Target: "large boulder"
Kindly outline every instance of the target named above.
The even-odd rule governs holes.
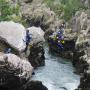
[[[76,65],[77,65],[76,67],[78,68],[80,73],[82,73],[81,79],[80,79],[80,85],[78,86],[78,89],[75,90],[89,90],[90,89],[90,47],[87,47],[84,51],[84,53],[81,53],[80,52],[75,55],[77,60],[77,61],[73,61],[76,62]],[[80,54],[81,54],[81,55]],[[74,60],[75,60],[75,59]],[[74,63],[75,64],[75,63]]]
[[[20,51],[24,50],[26,46],[24,42],[23,41],[23,40],[25,37],[26,32],[25,29],[21,24],[12,22],[12,21],[7,22],[7,21],[3,22],[0,22],[0,41],[4,42],[14,49],[18,51]],[[0,45],[1,47],[1,43]],[[6,46],[7,46],[7,45],[6,44]],[[5,48],[6,48],[6,47],[5,46]]]
[[[45,63],[44,58],[45,60],[44,53],[43,44],[45,40],[44,39],[44,32],[39,26],[38,28],[34,27],[31,27],[27,29],[31,32],[29,33],[32,34],[32,41],[30,43],[31,45],[30,49],[30,53],[28,57],[28,58],[31,63],[33,67],[41,66],[45,65]]]
[[[90,90],[90,70],[86,70],[88,71],[85,71],[81,78],[80,83],[81,84],[77,87],[79,88],[75,90]]]
[[[35,27],[33,26],[29,28],[28,29],[30,33],[31,35],[32,33],[32,39],[31,43],[33,44],[37,44],[39,42],[45,42],[44,35],[44,31],[39,27]]]
[[[28,57],[29,60],[32,66],[36,68],[37,67],[46,65],[45,64],[45,60],[44,51],[43,44],[41,43],[37,43],[39,44],[33,45],[30,49],[30,53]]]
[[[6,87],[10,89],[11,90],[17,90],[24,84],[28,81],[29,78],[30,80],[33,70],[33,68],[29,62],[25,60],[20,59],[19,57],[13,54],[8,54],[0,53],[0,86]]]
[[[38,27],[39,26],[44,30],[46,31],[50,26],[52,23],[54,26],[55,23],[53,22],[57,21],[55,19],[55,13],[48,7],[41,1],[43,0],[33,0],[33,2],[29,5],[23,5],[21,9],[22,9],[22,15],[24,19],[25,19],[29,26],[37,26]]]
[[[23,90],[48,90],[47,87],[44,86],[41,81],[31,81],[27,83],[23,88]]]

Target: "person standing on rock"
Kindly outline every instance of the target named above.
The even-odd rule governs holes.
[[[23,40],[26,44],[25,53],[25,55],[28,49],[29,44],[32,38],[31,35],[33,35],[29,33],[29,30],[26,30],[26,33],[25,40]]]

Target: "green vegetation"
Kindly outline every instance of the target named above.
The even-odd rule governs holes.
[[[9,1],[10,0],[0,0],[0,21],[7,21],[5,20],[9,21],[7,20],[12,20],[16,18],[19,18],[20,16],[20,9],[19,5],[11,5]],[[11,17],[15,16],[14,17],[14,18]]]
[[[86,7],[81,4],[80,0],[42,0],[44,4],[45,2],[47,6],[51,8],[50,9],[54,11],[60,19],[63,19],[67,21],[71,19],[71,17],[73,17],[75,15],[76,11],[84,9],[86,10],[88,7],[89,6]],[[18,4],[12,5],[14,4],[10,4],[10,0],[0,0],[0,21],[5,21],[12,20],[16,22],[20,22],[21,23],[26,24],[26,20],[25,22],[22,18],[21,12],[20,14],[21,11],[20,10],[20,5]]]
[[[81,9],[87,9],[83,6],[82,5],[80,1],[81,0],[44,0],[44,1],[47,5],[48,6],[49,6],[51,10],[52,10],[57,14],[59,18],[62,18],[66,20],[66,21],[70,20],[70,19],[75,13],[77,11]]]

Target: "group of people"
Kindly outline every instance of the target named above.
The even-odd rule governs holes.
[[[65,43],[63,34],[64,32],[65,27],[65,23],[62,23],[60,27],[59,28],[59,32],[58,30],[57,34],[54,39],[56,38],[57,40],[57,45],[59,49],[62,49],[63,47],[64,42]],[[29,30],[26,30],[26,35],[24,40],[23,41],[25,42],[26,46],[25,51],[24,49],[25,54],[26,54],[29,44],[32,38],[32,34],[29,33]],[[5,48],[5,53],[11,53],[12,49],[11,51],[11,48],[7,48],[6,50]]]
[[[57,33],[57,43],[58,49],[63,49],[63,44],[65,43],[63,33],[64,35],[64,30],[66,26],[65,23],[62,23],[60,27],[59,26],[59,31]]]
[[[24,40],[23,41],[25,42],[26,46],[25,51],[24,49],[25,54],[26,54],[29,44],[32,38],[32,34],[29,33],[29,30],[26,30],[26,35]],[[7,54],[12,52],[12,49],[10,48],[6,48],[4,52]]]
[[[59,26],[59,31],[56,33],[52,35],[54,35],[52,39],[50,39],[50,42],[53,44],[57,45],[58,49],[63,49],[63,46],[65,42],[64,39],[64,35],[65,23],[62,23],[60,27]]]

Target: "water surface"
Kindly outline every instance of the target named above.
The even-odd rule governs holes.
[[[39,67],[39,68],[35,70],[35,74],[32,78],[33,80],[37,80],[42,81],[45,86],[50,90],[75,90],[78,86],[80,82],[80,76],[75,74],[76,73],[73,73],[75,69],[74,68],[72,65],[73,64],[69,61],[71,60],[63,59],[61,58],[51,54],[48,52],[48,47],[45,47],[45,53],[46,61],[45,59],[46,65],[43,67]],[[66,88],[61,88],[64,87]]]

